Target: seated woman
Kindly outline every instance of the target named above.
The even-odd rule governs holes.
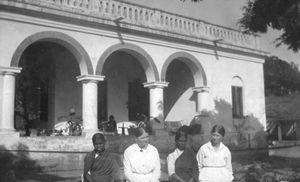
[[[203,145],[197,153],[197,157],[199,169],[199,181],[202,182],[230,182],[233,180],[231,160],[231,153],[229,149],[222,143],[222,140],[225,135],[225,128],[221,125],[214,125],[211,131],[211,140],[207,143]]]
[[[97,133],[93,135],[92,139],[94,147],[94,150],[87,154],[84,160],[84,170],[83,174],[84,182],[114,182],[116,178],[117,180],[117,175],[119,174],[119,170],[118,165],[115,159],[109,152],[105,150],[105,143],[106,141],[104,135],[99,133]]]
[[[176,147],[174,151],[167,156],[167,165],[169,178],[170,182],[177,181],[183,181],[175,172],[175,162],[177,159],[183,152],[186,146],[188,126],[187,127],[186,125],[181,127],[176,131],[175,136],[175,145]]]
[[[188,133],[188,140],[184,151],[177,159],[175,163],[175,172],[179,179],[174,179],[174,182],[198,182],[198,178],[199,174],[198,165],[196,157],[196,155],[202,143],[202,134],[201,125],[199,124],[194,124],[189,126]]]
[[[113,115],[110,115],[109,117],[109,121],[107,122],[106,131],[111,132],[116,132],[117,130],[117,125]]]
[[[161,170],[159,154],[157,149],[153,145],[149,144],[149,135],[147,131],[142,127],[137,127],[134,132],[135,138],[135,143],[130,146],[125,150],[123,162],[124,166],[124,172],[126,180],[130,182],[158,182],[161,174]]]

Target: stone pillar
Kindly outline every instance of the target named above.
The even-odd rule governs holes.
[[[209,88],[204,86],[200,86],[202,87],[194,87],[193,90],[196,94],[197,95],[196,112],[197,112],[195,117],[194,118],[194,123],[201,124],[204,135],[208,135],[212,126],[211,127],[210,117],[208,113],[208,104]]]
[[[197,113],[200,115],[204,113],[202,112],[208,111],[208,101],[209,91],[209,87],[202,86],[200,87],[195,87],[194,86],[193,91],[196,92],[197,96],[197,103],[196,107]]]
[[[14,119],[15,99],[15,78],[17,74],[21,72],[21,68],[15,67],[0,67],[0,134],[10,135],[14,135],[19,136],[19,135],[16,131],[15,133],[14,123]]]
[[[82,83],[82,95],[83,93],[82,100],[82,112],[83,124],[84,130],[83,128],[83,133],[86,137],[90,137],[96,132],[98,132],[98,104],[98,97],[97,99],[98,93],[98,88],[97,83],[104,80],[104,76],[90,75],[82,75],[77,77],[77,81],[81,81]]]
[[[168,83],[166,82],[147,82],[149,83],[144,83],[144,87],[145,87],[149,88],[150,106],[150,117],[159,119],[161,122],[161,124],[154,122],[153,129],[155,130],[164,128],[164,111],[163,106],[164,108],[163,97],[163,89],[168,86]]]

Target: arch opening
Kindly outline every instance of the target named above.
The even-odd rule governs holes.
[[[187,125],[192,119],[193,115],[195,112],[195,105],[196,99],[192,89],[195,86],[192,72],[183,60],[175,59],[170,63],[166,73],[166,81],[169,82],[169,86],[165,88],[164,93],[164,114],[166,118],[166,121],[185,121]]]
[[[57,123],[67,121],[71,119],[75,122],[81,123],[82,94],[81,85],[75,78],[80,74],[80,68],[76,61],[76,57],[65,47],[59,44],[50,41],[37,41],[25,48],[18,62],[18,66],[23,68],[16,81],[16,102],[15,106],[16,114],[15,121],[16,129],[26,129],[26,135],[30,134],[29,129],[30,127],[39,131],[50,131]],[[70,115],[70,110],[76,114],[71,116]],[[50,133],[42,133],[46,135]]]
[[[67,49],[74,56],[76,60],[79,65],[81,75],[92,74],[93,74],[93,69],[91,61],[87,53],[77,40],[76,40],[68,35],[63,33],[50,31],[46,31],[44,32],[40,32],[32,35],[23,40],[17,48],[12,58],[11,65],[12,67],[16,67],[19,65],[20,59],[26,49],[32,44],[38,42],[50,42],[58,44]]]
[[[150,82],[159,81],[159,75],[156,67],[154,62],[151,57],[145,50],[140,47],[133,44],[125,43],[127,44],[117,44],[110,47],[103,53],[98,62],[98,64],[96,68],[96,74],[99,75],[103,74],[103,71],[104,65],[109,56],[115,52],[125,52],[130,55],[136,58],[139,63],[143,69],[146,75],[146,82]]]
[[[165,88],[164,95],[164,114],[166,118],[166,121],[180,121],[185,124],[189,124],[193,119],[197,111],[197,102],[200,102],[197,99],[197,94],[193,90],[194,87],[206,86],[207,84],[206,76],[203,68],[198,60],[193,56],[187,53],[183,52],[179,52],[169,56],[162,68],[161,76],[163,81],[169,82],[169,87]]]
[[[141,121],[140,114],[147,116],[149,116],[149,90],[143,86],[143,83],[147,81],[146,72],[143,65],[140,61],[139,58],[129,53],[122,50],[118,50],[109,55],[105,61],[103,66],[102,73],[105,77],[105,81],[99,83],[98,96],[98,113],[99,129],[102,129],[102,121],[106,121],[110,115],[113,115],[117,123],[123,121]]]
[[[161,75],[161,79],[162,81],[166,81],[166,73],[168,68],[172,61],[176,59],[180,60],[186,64],[191,71],[193,76],[195,87],[203,86],[207,86],[207,80],[205,72],[202,66],[198,60],[192,55],[188,53],[184,52],[177,52],[168,57],[164,64],[162,68]]]

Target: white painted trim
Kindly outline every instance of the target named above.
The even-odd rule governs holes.
[[[11,74],[19,74],[21,72],[22,68],[18,67],[4,67],[0,66],[0,74],[4,75]]]
[[[76,77],[77,79],[77,81],[88,81],[86,82],[92,81],[96,82],[103,81],[105,77],[106,76],[94,75],[81,75]]]
[[[149,82],[143,83],[144,87],[153,88],[163,88],[168,86],[169,82],[161,82],[157,81],[159,82]]]

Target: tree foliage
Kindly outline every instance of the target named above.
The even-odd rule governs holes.
[[[296,52],[300,49],[300,0],[249,0],[246,6],[244,6],[244,12],[242,17],[239,22],[241,26],[248,32],[259,32],[263,33],[267,32],[268,28],[270,27],[274,29],[280,30],[283,32],[280,37],[276,39],[278,45],[282,44],[282,43],[287,45],[289,49],[291,49]]]
[[[293,62],[289,63],[278,58],[278,57],[273,56],[271,57],[266,58],[264,66],[264,70],[265,92],[265,96],[274,95],[280,96],[296,93],[300,91],[300,73],[297,65]]]

